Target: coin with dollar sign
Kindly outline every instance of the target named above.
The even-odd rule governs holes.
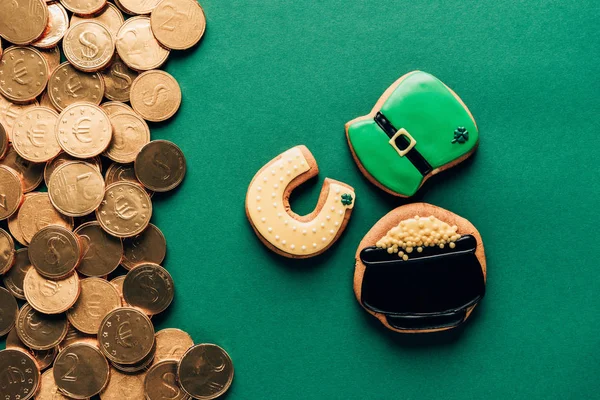
[[[109,64],[114,53],[115,47],[114,39],[107,27],[98,22],[92,21],[88,21],[77,24],[69,29],[66,34],[63,41],[63,49],[65,56],[72,64],[76,68],[85,72],[94,72],[102,69]]]
[[[131,85],[138,75],[138,73],[131,69],[117,56],[116,56],[110,67],[106,69],[102,72],[102,77],[104,78],[105,88],[105,96],[110,100],[124,102],[128,102],[130,99],[130,95]]]

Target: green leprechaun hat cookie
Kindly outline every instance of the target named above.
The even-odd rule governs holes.
[[[430,176],[456,165],[467,158],[477,148],[479,136],[477,126],[469,110],[459,97],[442,82],[430,74],[420,71],[413,71],[403,76],[387,89],[369,115],[354,119],[346,124],[346,133],[349,145],[355,159],[361,170],[375,185],[392,194],[404,197],[412,197]]]

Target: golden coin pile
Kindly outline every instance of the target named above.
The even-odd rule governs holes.
[[[147,121],[164,121],[176,114],[181,102],[181,91],[175,77],[156,69],[166,61],[171,50],[188,49],[200,41],[206,27],[205,15],[196,0],[118,0],[113,5],[104,0],[0,0],[0,125],[0,221],[6,221],[4,229],[0,228],[0,273],[4,287],[0,287],[0,336],[6,335],[6,350],[0,351],[0,398],[4,400],[88,399],[97,396],[104,400],[214,399],[229,390],[234,374],[231,358],[221,347],[211,344],[195,344],[189,334],[177,329],[164,329],[156,332],[151,317],[167,310],[174,297],[174,282],[169,272],[161,266],[166,253],[166,240],[159,228],[151,224],[153,193],[172,190],[184,180],[186,161],[180,148],[168,141],[152,139]],[[44,181],[47,191],[35,191]],[[61,64],[60,46],[67,61]],[[132,16],[126,20],[122,12]]]

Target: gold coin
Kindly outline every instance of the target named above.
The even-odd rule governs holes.
[[[150,130],[146,122],[136,113],[132,111],[128,112],[123,112],[109,116],[113,132],[113,136],[111,142],[104,155],[115,162],[124,163],[132,163],[135,159],[142,147],[150,141]]]
[[[99,73],[88,74],[77,70],[67,61],[56,68],[50,77],[48,84],[48,92],[51,100],[57,110],[61,111],[70,105],[79,102],[88,102],[94,104],[99,105],[103,97],[105,88],[103,80]]]
[[[0,122],[5,128],[10,141],[11,139],[11,133],[14,123],[19,116],[26,111],[39,105],[37,101],[31,104],[27,104],[23,105],[15,104],[9,101],[2,96],[0,96]]]
[[[102,72],[106,88],[105,91],[105,97],[114,101],[128,102],[130,99],[130,89],[134,79],[138,76],[137,72],[132,70],[117,56],[116,56],[110,67]]]
[[[84,16],[94,14],[102,10],[107,4],[107,0],[61,0],[61,3],[70,11],[76,14]]]
[[[98,22],[92,21],[85,21],[72,26],[65,35],[63,42],[63,51],[66,57],[76,69],[86,72],[94,72],[104,68],[109,64],[112,59],[114,53],[115,47],[114,39],[107,27]]]
[[[17,211],[23,200],[23,190],[21,178],[15,170],[5,165],[0,165],[0,220],[7,219]]]
[[[144,399],[144,380],[146,373],[128,374],[123,373],[114,368],[111,368],[110,375],[110,379],[108,385],[100,395],[100,400],[139,400]]]
[[[75,231],[82,243],[83,253],[82,260],[77,268],[78,272],[86,276],[97,277],[105,276],[113,272],[118,266],[121,261],[123,253],[123,245],[121,239],[108,234],[102,229],[97,221],[91,221],[80,225]]]
[[[184,355],[178,365],[178,377],[183,390],[188,394],[198,400],[212,400],[224,394],[230,388],[234,374],[234,369],[232,361],[230,357],[225,350],[218,346],[213,344],[199,344],[188,350]]]
[[[62,342],[58,346],[58,350],[60,351],[66,347],[72,344],[81,342],[90,344],[98,348],[99,346],[96,338],[97,332],[93,335],[87,335],[81,332],[76,329],[70,324],[67,334]]]
[[[71,18],[71,27],[81,22],[88,21],[93,21],[101,23],[106,26],[113,37],[116,38],[118,31],[125,21],[121,12],[114,4],[108,3],[106,8],[99,13],[89,17],[81,17],[75,14]]]
[[[120,308],[110,312],[103,320],[98,334],[98,338],[103,354],[111,361],[119,364],[132,365],[144,360],[152,351],[155,345],[154,336],[154,328],[150,319],[139,310],[132,308]]]
[[[63,315],[46,315],[38,312],[31,307],[31,305],[26,303],[19,312],[16,325],[19,338],[25,345],[35,350],[48,350],[57,346],[63,340],[66,335],[68,327],[67,318]]]
[[[0,163],[16,171],[20,177],[23,188],[23,192],[26,193],[30,192],[36,188],[41,182],[43,178],[43,173],[44,163],[33,163],[24,159],[11,147],[8,151],[4,159]]]
[[[42,374],[41,381],[40,389],[36,396],[36,400],[69,400],[69,398],[62,395],[55,383],[52,367]]]
[[[119,2],[128,12],[132,14],[139,15],[150,14],[156,7],[160,0],[119,0]]]
[[[161,46],[155,38],[150,27],[150,18],[146,17],[134,17],[127,20],[120,29],[116,41],[116,49],[121,59],[131,68],[135,70],[142,71],[154,69],[159,67],[165,62],[169,55],[169,51]]]
[[[53,3],[48,5],[49,16],[47,25],[41,37],[31,44],[34,46],[43,49],[55,47],[59,41],[63,38],[69,27],[69,19],[66,11],[62,5],[58,3]]]
[[[10,234],[3,229],[0,228],[0,275],[7,274],[12,267],[14,263],[15,259],[15,249],[14,242]],[[1,319],[1,313],[0,316]]]
[[[163,71],[157,70],[152,70],[141,74],[134,80],[131,90],[131,104],[134,110],[146,120],[154,122],[159,122],[164,121],[170,118],[176,113],[180,106],[182,97],[179,85],[173,76]]]
[[[27,353],[35,359],[36,363],[40,370],[43,370],[49,367],[53,362],[58,352],[56,347],[46,350],[33,350],[27,347],[19,338],[17,334],[17,330],[16,325],[9,333],[6,339],[6,348],[18,349]]]
[[[51,201],[55,208],[65,215],[75,217],[84,216],[93,212],[99,205],[102,200],[104,193],[104,180],[101,174],[93,165],[86,162],[78,161],[64,163],[57,168],[50,178],[48,186],[48,192]]]
[[[25,296],[30,305],[36,310],[44,314],[59,314],[65,312],[74,305],[80,294],[80,281],[77,274],[73,274],[65,279],[57,280],[50,280],[43,277],[33,268],[30,268],[25,276],[23,287]]]
[[[142,186],[135,175],[135,172],[133,163],[126,164],[112,163],[107,169],[105,175],[105,181],[107,186],[113,183],[122,181],[126,181],[137,184]]]
[[[3,378],[1,387],[3,400],[28,400],[33,398],[37,391],[40,383],[40,372],[33,358],[26,353],[17,349],[5,349],[0,352],[0,371],[3,371]]]
[[[125,104],[121,102],[115,101],[109,101],[111,102],[106,102],[101,105],[102,109],[110,116],[116,115],[120,113],[129,112],[134,112],[132,108]]]
[[[40,53],[44,56],[48,64],[49,70],[49,76],[51,76],[56,69],[61,63],[60,55],[60,51],[58,47],[59,46],[55,46],[47,49],[39,49]]]
[[[78,264],[81,254],[80,244],[75,234],[62,226],[50,225],[43,228],[36,233],[30,241],[29,250],[29,257],[35,269],[43,276],[49,279],[61,279],[72,273]]]
[[[11,43],[22,45],[28,44],[36,40],[44,31],[47,25],[48,17],[48,8],[43,0],[20,0],[18,1],[4,1],[0,2],[0,36]]]
[[[9,135],[4,126],[0,122],[0,159],[4,158],[4,157],[8,151],[9,145]]]
[[[56,111],[58,111],[55,107],[51,100],[47,91],[46,91],[40,96],[39,101],[39,106],[47,108]]]
[[[24,247],[28,246],[28,243],[24,239],[19,225],[18,218],[18,213],[14,213],[11,217],[8,218],[7,223],[9,231],[15,240]],[[30,195],[29,193],[24,195],[24,200]]]
[[[143,360],[138,363],[134,364],[122,364],[111,362],[114,367],[122,372],[132,374],[138,373],[141,371],[147,370],[152,363],[154,358],[155,351],[155,347],[154,345],[151,351]]]
[[[4,285],[15,298],[25,300],[24,287],[24,279],[26,274],[32,267],[28,255],[28,249],[23,248],[16,250],[14,258],[15,260],[12,267],[3,277],[3,281]]]
[[[59,143],[65,152],[77,158],[90,158],[98,155],[105,151],[110,142],[112,134],[112,129],[108,115],[98,106],[93,104],[79,103],[75,103],[65,108],[59,117],[56,133]]]
[[[75,328],[84,333],[91,334],[97,334],[103,319],[109,312],[122,306],[119,293],[113,285],[104,279],[92,277],[81,280],[81,293],[78,300],[72,308],[67,311],[67,316],[69,321]]]
[[[143,188],[135,183],[127,182],[117,182],[107,187],[105,192],[104,199],[96,212],[97,219],[103,229],[113,236],[122,237],[129,237],[134,236],[140,233],[148,226],[152,213],[152,204],[149,196]]]
[[[172,360],[179,361],[183,356],[187,350],[194,346],[194,343],[189,334],[179,329],[167,328],[156,333],[155,338],[157,348],[154,363],[157,363],[164,360]]]
[[[177,361],[169,360],[165,360],[154,364],[147,372],[144,383],[146,399],[151,400],[191,400],[190,396],[185,393],[181,388],[178,382],[177,375]]]
[[[63,393],[70,397],[77,399],[86,399],[96,395],[102,391],[108,383],[110,371],[108,362],[97,347],[91,345],[86,343],[74,343],[64,348],[58,355],[54,364],[53,373],[56,384]]]
[[[55,131],[58,118],[58,113],[48,108],[40,107],[35,107],[24,112],[17,120],[13,128],[12,136],[13,146],[15,150],[23,159],[33,162],[46,162],[57,156],[61,150],[56,138]]]
[[[4,95],[8,100],[15,102],[31,102],[44,91],[48,82],[49,68],[46,60],[38,50],[30,47],[10,47],[5,52],[0,63],[0,76],[3,77],[0,81],[0,94]]]
[[[4,288],[0,288],[0,337],[8,334],[15,325],[16,320],[19,310],[17,302],[13,295],[9,291]]]
[[[174,297],[174,283],[172,278],[168,271],[159,265],[155,264],[142,264],[129,271],[125,279],[123,286],[123,293],[125,301],[133,307],[137,307],[149,315],[155,315],[164,311],[171,303]]]
[[[121,299],[121,303],[122,307],[130,307],[126,302],[124,299],[123,294],[123,286],[124,280],[126,276],[122,275],[117,277],[110,281],[110,282],[117,290],[119,294]]]
[[[159,228],[150,223],[147,228],[140,234],[134,237],[123,240],[124,253],[121,263],[126,269],[130,270],[139,265],[147,263],[157,264],[161,264],[165,257],[166,253],[166,240]]]
[[[178,186],[182,182],[186,172],[186,160],[180,148],[171,142],[163,140],[156,140],[149,143],[143,147],[137,157],[134,165],[137,178],[144,186],[151,190],[158,192],[163,192],[171,190]]]
[[[46,164],[44,170],[44,180],[47,186],[49,184],[50,178],[56,169],[60,166],[68,162],[80,161],[80,159],[73,157],[68,154],[63,152],[53,159]],[[87,159],[84,161],[91,164],[100,172],[102,171],[102,162],[99,156]]]
[[[61,226],[67,229],[73,229],[73,219],[62,215],[53,207],[47,193],[34,193],[26,197],[19,211],[18,220],[22,235],[26,243],[30,243],[34,235],[42,229],[48,226]]]
[[[162,0],[151,14],[151,26],[156,39],[163,45],[168,48],[179,50],[189,49],[199,42],[205,31],[206,25],[206,20],[204,12],[197,0]]]

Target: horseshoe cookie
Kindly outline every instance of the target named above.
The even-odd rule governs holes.
[[[459,97],[443,83],[432,75],[419,71],[414,71],[403,76],[385,91],[374,107],[370,114],[350,121],[345,126],[347,139],[354,158],[363,174],[374,184],[389,193],[402,197],[409,197],[415,194],[428,178],[465,160],[477,149],[479,138],[478,128],[469,110]]]
[[[354,280],[354,290],[357,299],[365,310],[379,319],[384,326],[394,331],[408,333],[419,333],[439,331],[455,328],[465,322],[484,295],[486,283],[486,263],[482,239],[476,228],[467,220],[447,210],[425,203],[415,203],[396,208],[378,221],[362,240],[357,250]]]
[[[354,206],[355,194],[352,187],[336,180],[326,178],[323,185],[316,208],[312,213],[301,217],[290,210],[289,199],[292,190],[318,174],[318,167],[315,159],[305,146],[296,146],[279,155],[259,170],[250,183],[246,198],[246,214],[259,239],[271,250],[281,255],[292,258],[306,258],[315,256],[324,252],[335,242],[344,230]]]

